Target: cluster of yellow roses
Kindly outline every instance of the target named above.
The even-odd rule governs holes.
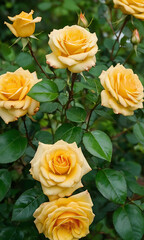
[[[92,222],[94,217],[92,210],[92,202],[89,193],[86,191],[64,199],[64,197],[69,196],[77,189],[83,186],[81,180],[83,176],[91,170],[80,148],[77,147],[76,143],[69,144],[61,140],[52,145],[40,143],[36,153],[31,163],[31,167],[30,171],[34,179],[40,182],[44,193],[48,196],[50,202],[43,203],[34,213],[35,223],[40,233],[44,233],[47,238],[54,240],[63,240],[64,235],[66,240],[78,239],[87,235],[89,231],[89,226]],[[67,26],[59,30],[53,30],[49,36],[49,43],[52,53],[46,56],[46,61],[52,68],[66,68],[73,73],[79,73],[83,71],[87,71],[96,64],[95,54],[98,50],[96,33],[91,34],[88,30],[76,25],[73,26]],[[103,71],[99,78],[104,89],[101,94],[102,105],[113,109],[116,114],[120,113],[126,116],[133,114],[136,109],[143,107],[143,87],[137,75],[130,69],[126,69],[118,63],[115,67],[111,66],[107,71]],[[32,86],[41,80],[38,79],[36,73],[31,73],[27,70],[20,68],[13,73],[9,72],[0,76],[0,117],[7,123],[15,121],[20,117],[26,114],[33,115],[39,110],[39,103],[27,95]],[[22,12],[14,17],[8,17],[14,24],[5,23],[16,37],[29,37],[35,32],[35,23],[41,21],[40,17],[33,19],[33,10],[29,13]],[[144,19],[144,3],[139,0],[135,1],[131,0],[114,0],[115,7],[121,8],[124,13],[131,14],[140,19]]]
[[[34,179],[38,180],[41,184],[44,194],[47,195],[50,201],[45,203],[41,204],[39,208],[35,211],[34,216],[36,218],[35,223],[39,232],[40,233],[44,233],[47,238],[54,240],[63,240],[65,235],[65,239],[78,239],[87,235],[89,231],[89,226],[92,222],[94,217],[92,210],[92,202],[89,193],[86,191],[79,194],[74,195],[68,198],[64,198],[65,196],[69,196],[77,189],[83,187],[81,180],[82,176],[91,171],[91,169],[86,160],[80,148],[77,147],[76,143],[69,144],[61,140],[53,144],[47,144],[39,143],[39,146],[35,155],[31,162],[31,167],[30,172]]]

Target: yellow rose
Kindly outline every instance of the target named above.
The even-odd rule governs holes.
[[[93,66],[95,65],[96,61],[95,54],[97,53],[98,49],[97,42],[97,38],[95,33],[91,33],[85,29],[79,26],[75,25],[71,26],[67,26],[62,29],[58,30],[54,30],[50,33],[49,38],[49,45],[53,53],[46,55],[46,61],[51,67],[56,68],[68,68],[68,70],[74,73],[78,73],[86,70],[87,71]]]
[[[36,72],[32,73],[31,73],[27,70],[25,70],[21,68],[20,68],[14,72],[7,72],[7,73],[0,76],[0,117],[7,123],[15,121],[20,117],[26,114],[27,113],[30,115],[34,115],[39,109],[39,102],[36,101],[28,96],[27,95],[27,94],[33,85],[37,83],[39,81],[37,78]]]
[[[32,35],[34,33],[35,29],[35,23],[39,22],[41,21],[41,17],[36,17],[38,18],[33,19],[33,16],[32,16],[34,12],[32,9],[30,13],[27,13],[23,11],[20,14],[13,17],[9,17],[8,15],[9,20],[13,22],[13,24],[10,24],[6,22],[4,22],[13,34],[17,37],[28,37]]]
[[[117,8],[121,9],[121,11],[125,14],[132,15],[137,18],[140,19],[144,20],[144,0],[113,0],[114,2],[114,7]]]
[[[31,162],[31,166],[30,173],[32,174],[33,178],[37,180],[41,183],[43,191],[49,198],[51,200],[55,199],[59,197],[69,196],[77,189],[83,186],[81,182],[81,179],[84,174],[88,173],[91,169],[88,164],[80,148],[77,147],[76,143],[69,144],[61,140],[53,144],[46,144],[40,143],[37,151],[34,157]]]
[[[127,69],[123,66],[119,64],[118,63],[115,67],[111,66],[107,71],[103,71],[101,75],[100,74],[100,79],[101,83],[105,90],[102,91],[101,95],[102,105],[109,108],[112,108],[115,113],[118,114],[122,114],[126,116],[135,114],[134,113],[134,109],[135,110],[139,108],[143,108],[143,87],[137,75],[133,73],[132,69]]]
[[[89,225],[93,222],[94,216],[92,209],[93,204],[90,196],[88,192],[86,191],[72,196],[68,198],[61,198],[57,200],[50,202],[46,202],[40,205],[40,206],[35,212],[33,216],[36,218],[35,221],[36,226],[39,232],[40,233],[44,233],[45,237],[49,238],[51,240],[76,240],[81,238],[85,236],[89,233]]]

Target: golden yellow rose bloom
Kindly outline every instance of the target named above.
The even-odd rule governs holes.
[[[103,71],[101,75],[100,74],[100,79],[101,83],[105,90],[104,89],[101,93],[101,97],[102,105],[106,107],[111,108],[113,109],[114,113],[118,114],[122,114],[126,116],[135,114],[134,113],[134,109],[135,110],[139,108],[143,108],[143,86],[138,77],[131,69],[127,69],[123,66],[119,64],[118,63],[115,67],[111,66],[107,71]]]
[[[39,232],[40,233],[44,233],[45,237],[49,238],[51,240],[76,240],[81,238],[85,236],[89,233],[89,225],[93,222],[94,216],[92,209],[93,204],[90,196],[88,192],[86,191],[72,196],[68,198],[61,198],[57,200],[50,202],[46,202],[40,205],[40,206],[35,212],[33,216],[36,218],[35,221],[36,226]]]
[[[114,4],[114,7],[117,8],[121,9],[121,11],[125,14],[132,15],[137,18],[143,20],[144,20],[144,0],[113,0]]]
[[[20,14],[13,17],[9,17],[8,15],[9,20],[13,22],[13,24],[10,24],[6,22],[4,22],[13,34],[17,37],[28,37],[32,35],[34,33],[35,29],[35,23],[39,22],[41,21],[41,17],[36,17],[38,18],[33,19],[33,16],[32,16],[34,12],[32,9],[30,13],[27,13],[23,11]]]
[[[77,147],[76,143],[69,144],[62,139],[54,144],[47,144],[39,143],[39,146],[35,155],[31,162],[31,166],[30,173],[32,174],[33,178],[37,180],[41,183],[43,191],[49,198],[51,200],[61,197],[68,196],[72,194],[75,190],[83,186],[81,182],[82,176],[91,171],[91,169],[86,160],[80,148]]]
[[[46,61],[51,67],[56,68],[68,68],[68,70],[74,73],[79,73],[83,71],[88,71],[91,67],[95,65],[96,61],[95,54],[96,54],[98,50],[97,41],[97,37],[95,33],[91,33],[85,29],[77,25],[72,25],[74,26],[67,26],[62,29],[58,30],[54,30],[50,33],[49,38],[49,45],[53,53],[46,55]]]
[[[39,81],[37,78],[36,72],[32,73],[31,73],[27,70],[25,70],[21,68],[20,68],[14,72],[7,72],[7,73],[0,76],[0,117],[7,123],[15,121],[20,117],[25,115],[27,113],[30,115],[34,115],[39,109],[39,102],[27,96],[27,94],[33,85],[37,83]]]

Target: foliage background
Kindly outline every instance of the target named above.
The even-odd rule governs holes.
[[[91,69],[88,73],[84,73],[87,79],[86,82],[80,74],[75,85],[73,107],[80,107],[84,108],[84,116],[80,116],[81,120],[76,120],[80,117],[77,114],[73,115],[74,120],[67,116],[67,125],[63,125],[63,129],[57,130],[61,125],[61,112],[68,99],[66,70],[55,70],[57,77],[54,81],[57,84],[59,92],[59,104],[56,100],[52,103],[46,102],[41,104],[41,108],[34,118],[34,122],[26,116],[26,123],[29,135],[32,139],[34,145],[37,146],[38,142],[51,143],[61,138],[69,142],[75,141],[81,146],[86,157],[93,170],[92,172],[83,177],[84,189],[88,189],[93,199],[94,205],[95,220],[90,229],[90,234],[85,239],[110,240],[115,239],[138,240],[142,239],[142,233],[136,233],[135,228],[142,227],[138,231],[142,232],[144,228],[140,215],[144,210],[144,179],[143,175],[144,171],[144,110],[137,110],[134,116],[129,117],[125,117],[121,115],[116,115],[109,109],[104,108],[99,104],[97,108],[92,113],[90,121],[90,131],[100,130],[108,134],[112,142],[113,146],[112,158],[111,163],[93,154],[86,150],[83,138],[86,126],[85,121],[85,115],[89,116],[90,111],[98,100],[101,89],[98,77],[102,70],[106,70],[110,65],[118,63],[125,64],[125,66],[133,69],[138,75],[143,84],[144,82],[143,60],[144,48],[144,23],[137,19],[130,19],[123,31],[120,39],[120,44],[116,43],[114,53],[115,59],[111,60],[111,51],[115,40],[114,35],[110,26],[111,20],[115,31],[119,31],[123,21],[117,21],[124,16],[119,10],[114,10],[111,1],[107,1],[108,5],[104,1],[92,0],[55,0],[51,1],[29,0],[22,1],[14,0],[0,0],[0,27],[1,31],[0,38],[0,74],[10,71],[14,71],[20,67],[28,69],[32,72],[36,70],[39,78],[45,79],[43,74],[39,70],[29,53],[27,46],[23,52],[21,42],[19,42],[10,48],[8,47],[14,43],[16,38],[3,23],[7,20],[7,16],[13,16],[23,11],[29,12],[32,8],[35,11],[34,16],[42,16],[42,21],[36,25],[36,33],[41,33],[37,36],[39,41],[32,40],[32,46],[35,53],[45,71],[53,77],[51,70],[46,65],[44,56],[50,52],[48,45],[48,34],[54,29],[60,29],[67,25],[72,25],[77,23],[77,15],[80,11],[85,12],[85,15],[89,22],[93,19],[89,28],[91,32],[96,32],[98,39],[99,52],[97,54],[97,63],[95,68]],[[29,173],[30,165],[29,163],[35,152],[26,142],[24,125],[21,119],[6,126],[0,118],[0,154],[1,158],[0,181],[0,240],[24,240],[45,239],[43,235],[39,235],[33,222],[32,212],[43,202],[48,199],[43,195],[39,183],[33,180]],[[121,197],[127,200],[119,204],[116,198],[110,199],[107,193],[102,192],[99,182],[105,181],[103,175],[107,168],[120,173],[120,178],[124,178],[127,184],[126,196]],[[119,208],[127,210],[129,206],[133,206],[137,209],[130,209],[126,222],[127,226],[132,219],[132,229],[127,229],[128,235],[123,236],[122,232],[124,227],[121,220],[118,223],[120,231],[116,227],[118,219],[113,218],[113,212]],[[142,40],[137,49],[137,55],[134,51],[131,41],[132,32],[136,27],[139,31]],[[18,158],[18,141],[22,141],[23,154]],[[11,147],[7,145],[7,151],[3,147],[4,143],[9,144],[10,139],[10,133],[15,141]],[[115,189],[121,188],[121,181],[116,178]],[[15,161],[11,160],[9,156],[15,154]],[[13,129],[7,136],[3,133]],[[97,178],[97,188],[95,182],[98,175],[101,181]],[[111,192],[110,186],[108,185],[109,192]],[[18,135],[18,128],[21,135]]]

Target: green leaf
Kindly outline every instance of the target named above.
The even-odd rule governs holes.
[[[135,177],[130,173],[126,171],[124,172],[127,183],[127,184],[129,188],[132,192],[141,196],[144,196],[144,186],[139,185],[137,182]]]
[[[65,93],[60,93],[58,98],[60,103],[63,105],[65,105],[67,103],[68,99],[68,95]]]
[[[40,82],[39,82],[33,86],[28,94],[31,97],[36,100],[40,102],[45,102],[52,101],[58,97],[58,89],[57,85],[53,82],[49,80],[44,80]]]
[[[40,111],[44,113],[54,113],[52,112],[56,111],[56,109],[57,109],[59,104],[56,102],[44,102],[46,103],[42,103],[40,106]]]
[[[110,113],[102,110],[94,110],[95,113],[100,116],[106,119],[113,121],[115,121],[113,117],[109,114]]]
[[[96,77],[99,77],[103,70],[107,70],[107,67],[104,65],[97,65],[93,68],[90,68],[92,69],[88,72],[90,73]]]
[[[24,238],[24,233],[21,231],[19,231],[18,227],[14,226],[16,227],[8,227],[1,229],[0,230],[0,239],[3,240],[23,240]]]
[[[84,85],[85,86],[83,83],[79,82],[75,82],[74,87],[74,93],[77,93],[84,89]]]
[[[84,145],[88,152],[89,152],[93,155],[97,157],[101,158],[110,162],[111,161],[112,153],[112,144],[110,138],[103,132],[99,130],[94,130],[96,131],[89,132],[84,134],[83,141]]]
[[[28,66],[32,64],[33,60],[33,59],[30,54],[23,52],[22,52],[17,56],[16,61],[17,65],[21,66],[19,67],[23,67],[23,68]]]
[[[144,123],[142,122],[138,123],[136,123],[133,128],[133,131],[136,137],[141,144],[144,144]]]
[[[55,82],[58,87],[59,92],[63,90],[64,89],[66,85],[66,81],[65,81],[61,79],[55,79]]]
[[[46,144],[52,144],[53,142],[53,138],[51,134],[47,131],[39,131],[35,134],[35,138],[39,141]]]
[[[0,43],[0,52],[5,60],[8,61],[13,61],[15,58],[15,53],[12,47],[11,49],[8,44],[4,43]]]
[[[96,185],[98,189],[104,197],[113,202],[119,204],[124,204],[127,196],[127,188],[125,179],[122,173],[118,171],[110,169],[103,169],[98,172],[96,176]]]
[[[0,154],[1,158],[0,159],[0,163],[8,163],[13,162],[20,158],[24,153],[27,146],[27,139],[20,134],[18,130],[12,129],[14,130],[10,130],[0,135]]]
[[[121,170],[126,171],[130,173],[134,176],[140,176],[142,169],[141,165],[139,163],[132,161],[125,161],[121,162],[118,162],[116,166],[117,166],[117,170]]]
[[[69,143],[77,142],[75,143],[79,144],[80,143],[82,136],[82,129],[80,127],[76,127],[71,124],[67,123],[66,123],[62,125],[56,130],[55,136],[54,139],[55,137],[55,142],[62,139],[63,140]]]
[[[12,215],[12,221],[27,221],[32,219],[33,218],[33,214],[34,212],[40,205],[42,203],[46,200],[46,198],[42,191],[39,189],[35,189],[33,188],[28,190],[23,193],[22,194],[17,200],[14,206],[13,212]]]
[[[113,219],[114,226],[116,230],[123,240],[141,240],[143,235],[144,224],[144,220],[140,210],[137,206],[130,204],[128,205],[127,203],[127,205],[120,207],[114,212]]]
[[[5,169],[1,169],[0,172],[0,201],[2,201],[9,189],[11,185],[11,177],[9,171]]]
[[[86,118],[86,112],[83,108],[77,107],[72,107],[66,111],[67,118],[71,121],[74,122],[84,122]]]

